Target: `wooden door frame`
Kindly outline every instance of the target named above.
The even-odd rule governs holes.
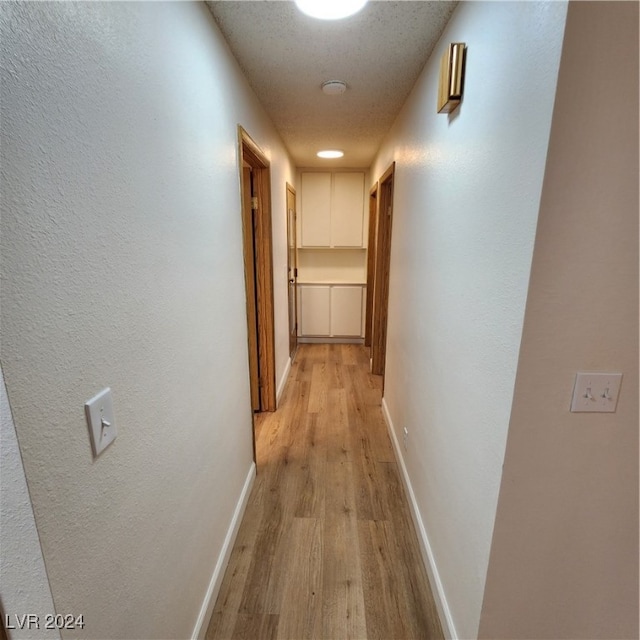
[[[259,372],[258,376],[260,407],[260,411],[276,411],[274,311],[272,228],[270,163],[260,148],[253,140],[242,126],[238,125],[240,186],[243,227],[243,246],[245,270],[245,291],[247,299],[247,323],[250,331],[250,323],[255,322],[257,327]],[[245,162],[249,165],[255,178],[254,189],[258,199],[258,206],[255,229],[246,229],[244,212],[247,205],[244,184],[244,173],[243,169]],[[251,312],[249,297],[253,295],[249,290],[250,276],[247,271],[251,262],[247,252],[254,252],[255,245],[255,262],[256,296],[255,317]],[[253,385],[253,376],[249,376]],[[248,238],[253,240],[250,244]]]
[[[252,207],[252,169],[247,163],[243,162],[241,187],[242,191],[242,212],[243,246],[245,280],[249,367],[251,402],[252,411],[261,411],[260,393],[258,346],[258,334],[256,288],[255,252],[254,248],[255,240],[254,215]]]
[[[371,346],[373,329],[372,325],[374,304],[375,269],[376,255],[376,247],[378,211],[378,181],[369,191],[369,214],[367,264],[367,285],[365,313],[365,333],[364,342],[365,346]]]
[[[395,162],[393,162],[383,175],[378,182],[379,186],[378,199],[378,217],[377,233],[374,303],[375,312],[373,320],[372,347],[372,373],[384,376],[385,372],[388,310],[390,261],[391,253],[391,238],[393,211],[393,201]]]
[[[297,351],[298,341],[297,336],[298,328],[297,305],[297,196],[295,188],[286,181],[286,188],[285,197],[287,220],[287,264],[288,268],[287,279],[287,293],[289,297],[289,288],[291,278],[293,277],[293,298],[294,332],[291,334],[290,317],[288,313],[289,325],[289,354],[292,362]],[[289,208],[288,204],[290,193],[293,198],[294,204],[294,220],[293,239],[294,261],[293,265],[289,264],[290,249],[289,240],[291,234]],[[295,336],[295,345],[291,339],[291,335]],[[289,298],[287,303],[291,304]]]

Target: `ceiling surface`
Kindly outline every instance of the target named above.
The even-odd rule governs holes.
[[[206,2],[246,77],[283,139],[298,167],[368,167],[408,95],[458,2],[432,1],[370,1],[358,14],[339,21],[318,20],[302,14],[291,0],[223,0]],[[346,93],[336,96],[325,95],[321,90],[322,83],[328,80],[342,80],[347,83]],[[314,155],[319,149],[342,149],[346,154],[341,160],[321,160]]]

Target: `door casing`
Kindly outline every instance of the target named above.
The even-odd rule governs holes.
[[[242,207],[243,249],[245,273],[245,281],[247,316],[249,368],[252,411],[259,411],[261,407],[260,398],[259,365],[258,338],[257,307],[256,270],[255,240],[256,230],[255,226],[256,218],[252,203],[253,197],[253,169],[244,161],[242,172]]]
[[[372,373],[383,376],[383,390],[385,372],[388,312],[392,224],[393,214],[393,193],[395,165],[394,161],[379,180],[376,252],[374,291],[374,301],[373,326],[371,350],[372,360]]]
[[[377,200],[378,186],[377,181],[370,191],[369,200],[368,252],[367,253],[367,283],[365,313],[365,330],[364,345],[370,347],[372,342],[374,301],[375,279],[376,252],[377,244],[378,204]]]
[[[249,347],[257,350],[257,373],[250,354],[250,379],[252,398],[258,397],[260,411],[276,411],[274,312],[272,233],[270,173],[269,161],[259,147],[242,127],[238,126],[239,161],[242,205],[243,243],[245,274],[245,288],[247,303],[247,321],[249,337]],[[246,184],[248,165],[253,179],[253,194]],[[252,211],[252,202],[246,202],[247,198],[252,198],[257,206],[251,219],[247,213]],[[255,334],[257,344],[253,348],[251,334]],[[255,286],[251,285],[255,278]]]
[[[297,310],[297,223],[296,194],[295,189],[288,183],[286,183],[287,230],[287,258],[289,321],[289,352],[291,360],[293,361],[297,348],[297,331],[298,327]]]

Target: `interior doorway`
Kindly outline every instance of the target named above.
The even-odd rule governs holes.
[[[375,264],[374,291],[371,349],[372,361],[372,373],[383,376],[383,390],[385,373],[388,309],[391,242],[393,211],[393,192],[395,165],[394,161],[379,180],[376,248]]]
[[[288,247],[287,256],[288,282],[289,336],[289,352],[292,363],[297,349],[297,333],[298,329],[297,314],[297,224],[296,193],[293,187],[287,182],[286,187],[287,227],[287,243]]]
[[[274,326],[272,234],[270,180],[270,167],[267,158],[245,130],[238,126],[242,213],[243,241],[248,337],[249,364],[252,407],[254,411],[275,411],[276,406]]]
[[[378,209],[377,195],[378,189],[378,183],[370,190],[369,205],[369,213],[367,267],[367,281],[365,315],[365,330],[364,345],[370,347],[372,342],[375,279],[376,249],[377,239]]]

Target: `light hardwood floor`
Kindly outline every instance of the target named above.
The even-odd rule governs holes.
[[[360,639],[434,639],[443,637],[381,409],[381,377],[369,375],[368,349],[359,345],[300,345],[278,412],[256,416],[257,476],[207,632],[206,639],[299,640],[309,638],[329,640]]]

